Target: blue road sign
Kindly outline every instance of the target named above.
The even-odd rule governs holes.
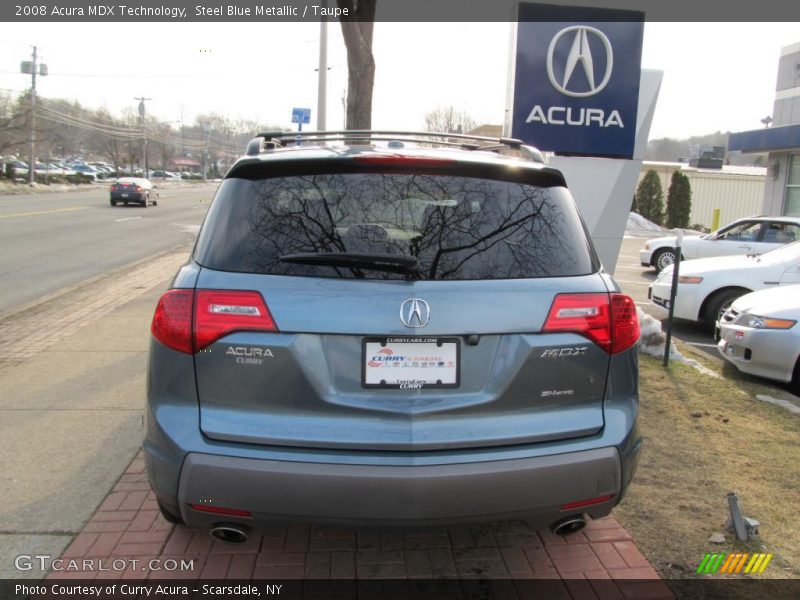
[[[293,123],[306,124],[310,123],[311,108],[292,108],[292,117],[291,122]]]
[[[566,155],[595,156],[631,158],[633,153],[637,116],[644,14],[639,12],[523,3],[519,5],[512,135],[544,150]]]

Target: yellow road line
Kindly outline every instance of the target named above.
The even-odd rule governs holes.
[[[44,214],[61,212],[74,211],[87,209],[90,207],[70,207],[68,208],[64,208],[41,211],[30,212],[22,213],[18,213],[6,215],[0,215],[0,219],[5,219],[17,217],[30,216]]]

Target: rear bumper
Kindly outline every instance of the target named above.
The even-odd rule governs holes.
[[[587,512],[595,517],[605,516],[618,501],[622,485],[621,463],[617,448],[611,447],[541,457],[473,463],[418,466],[391,466],[289,462],[192,453],[187,456],[182,468],[178,492],[179,510],[188,525],[206,528],[220,522],[239,522],[257,528],[263,525],[294,522],[320,522],[362,525],[419,525],[457,523],[520,517],[546,526],[569,514]],[[253,518],[237,518],[193,510],[189,504],[204,504],[251,511]],[[562,504],[612,495],[611,499],[586,508],[562,512]]]
[[[123,202],[139,202],[143,201],[146,197],[144,193],[136,192],[110,192],[110,196],[111,200]]]

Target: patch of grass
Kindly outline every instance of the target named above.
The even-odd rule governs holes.
[[[775,555],[767,570],[757,578],[800,578],[800,418],[784,409],[755,399],[755,393],[776,393],[759,387],[751,378],[734,378],[726,368],[722,379],[702,374],[690,366],[677,362],[664,369],[660,360],[640,355],[640,428],[645,441],[639,466],[627,496],[613,514],[633,535],[642,551],[664,578],[696,578],[695,570],[706,552],[771,552]],[[723,532],[728,513],[726,494],[732,490],[738,493],[744,514],[761,522],[759,539],[743,545],[733,534],[726,534],[726,544],[713,544],[708,541],[712,533]],[[717,364],[699,359],[704,365],[722,375],[724,370]]]

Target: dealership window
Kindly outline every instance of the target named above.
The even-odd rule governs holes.
[[[784,214],[788,216],[800,216],[800,154],[795,154],[790,157],[789,168],[789,173],[786,190],[784,210]]]

